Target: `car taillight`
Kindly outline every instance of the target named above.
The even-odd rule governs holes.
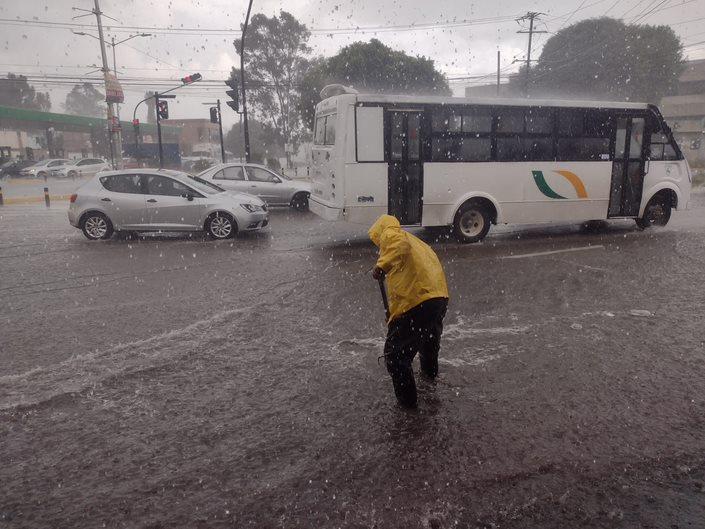
[[[75,202],[77,198],[77,193],[76,195],[75,193],[70,196],[70,203],[75,203]]]

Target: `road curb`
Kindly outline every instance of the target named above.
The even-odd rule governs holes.
[[[34,196],[30,197],[8,197],[4,198],[4,205],[19,205],[28,204],[42,203],[46,200],[44,196]],[[65,195],[50,195],[49,197],[51,201],[66,201],[70,199],[70,193]]]

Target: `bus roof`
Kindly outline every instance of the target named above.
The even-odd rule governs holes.
[[[608,101],[538,99],[510,98],[469,98],[434,96],[392,95],[384,94],[361,94],[357,95],[343,94],[335,97],[354,97],[358,102],[365,103],[412,104],[463,105],[490,105],[563,107],[633,109],[644,110],[650,108],[647,103],[620,102]]]

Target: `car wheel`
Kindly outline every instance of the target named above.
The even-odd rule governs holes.
[[[664,226],[669,222],[672,211],[672,206],[668,197],[656,195],[650,200],[645,208],[643,216],[634,220],[640,229],[645,229],[652,226]]]
[[[90,212],[84,216],[81,225],[82,230],[84,234],[89,240],[108,239],[113,235],[113,227],[112,223],[108,217],[102,213],[98,212]]]
[[[67,177],[74,179],[77,177],[77,173],[74,171],[70,171],[67,173]]]
[[[47,175],[46,172],[41,172],[37,173],[37,178],[41,178],[42,179],[46,178]]]
[[[290,207],[296,210],[301,212],[308,211],[309,207],[309,193],[298,193],[291,199]]]
[[[458,211],[455,217],[453,225],[453,233],[457,240],[464,243],[472,243],[481,241],[487,234],[490,228],[492,220],[488,209],[480,202],[473,202],[471,201],[463,205]]]
[[[210,216],[206,222],[206,231],[211,238],[218,240],[226,239],[233,236],[237,233],[237,226],[234,220],[230,215],[220,212],[218,212]]]

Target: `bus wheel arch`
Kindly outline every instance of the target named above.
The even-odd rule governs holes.
[[[635,219],[637,226],[641,229],[645,229],[652,226],[665,226],[670,220],[672,209],[677,208],[678,202],[678,198],[677,194],[673,189],[667,188],[663,188],[652,195],[644,208],[642,216]]]
[[[473,197],[463,202],[456,212],[454,216],[452,227],[453,234],[460,242],[467,243],[472,243],[481,241],[487,234],[492,223],[496,224],[498,214],[497,209],[493,202],[489,199],[484,197]]]

